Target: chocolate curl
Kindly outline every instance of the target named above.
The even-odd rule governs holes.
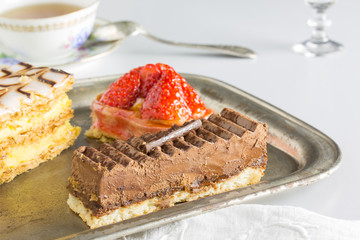
[[[146,152],[148,152],[153,148],[158,146],[162,146],[164,143],[180,137],[184,135],[192,130],[200,128],[202,125],[202,121],[200,120],[195,120],[189,124],[178,129],[156,140],[150,142],[145,144],[146,150]]]

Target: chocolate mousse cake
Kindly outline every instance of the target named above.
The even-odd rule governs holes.
[[[264,173],[267,164],[266,145],[267,125],[253,120],[241,114],[230,109],[223,109],[220,114],[212,114],[208,119],[192,120],[179,127],[175,125],[168,130],[159,132],[155,134],[146,134],[139,137],[134,136],[125,141],[117,140],[111,144],[106,143],[101,145],[97,148],[82,146],[74,152],[72,163],[72,170],[68,185],[69,193],[68,204],[91,228],[95,228],[159,210],[163,208],[172,206],[176,203],[189,201],[235,189],[259,182]]]
[[[11,181],[15,176],[35,167],[41,163],[53,158],[71,145],[79,134],[80,128],[71,126],[69,121],[73,116],[73,111],[71,108],[71,102],[66,93],[72,86],[74,79],[72,75],[61,70],[45,67],[35,67],[26,63],[20,63],[0,70],[0,178],[0,184]]]

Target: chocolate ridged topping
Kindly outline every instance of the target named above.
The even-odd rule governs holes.
[[[119,151],[109,144],[105,143],[106,144],[102,144],[99,148],[99,151],[110,158],[114,161],[124,166],[125,167],[133,160],[121,152]]]
[[[224,118],[227,119],[252,132],[254,132],[256,129],[258,125],[259,124],[248,117],[240,114],[230,109],[226,108],[222,110],[223,111],[219,114]]]
[[[80,147],[74,154],[69,189],[72,194],[81,199],[85,206],[92,209],[94,215],[100,215],[111,209],[121,206],[126,206],[134,202],[138,202],[151,197],[168,195],[176,190],[187,189],[191,191],[205,184],[210,184],[238,173],[248,166],[264,166],[266,162],[266,135],[267,129],[266,124],[259,123],[229,109],[224,109],[220,115],[213,114],[207,119],[193,121],[180,126],[175,126],[168,130],[151,135],[147,134],[140,137],[133,137],[125,141],[117,140],[111,144],[103,144],[97,149],[90,147]]]

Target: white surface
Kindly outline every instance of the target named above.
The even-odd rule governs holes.
[[[360,101],[360,72],[358,66],[360,50],[360,33],[354,23],[360,23],[360,0],[339,1],[329,10],[328,15],[334,24],[328,30],[330,37],[344,44],[345,52],[326,58],[309,59],[292,52],[292,45],[308,38],[311,30],[306,24],[306,20],[312,15],[312,11],[301,0],[295,1],[279,0],[275,2],[263,0],[242,1],[236,0],[219,1],[197,0],[168,1],[124,0],[120,1],[102,0],[99,7],[98,16],[114,21],[119,20],[133,20],[143,24],[145,28],[155,35],[173,40],[198,43],[229,44],[243,45],[256,51],[260,55],[256,61],[251,60],[220,56],[203,51],[168,46],[157,43],[140,36],[128,39],[113,53],[101,59],[92,62],[64,67],[67,71],[74,73],[76,78],[91,77],[126,72],[132,68],[149,63],[163,62],[172,66],[179,72],[204,75],[216,78],[231,84],[267,101],[312,125],[327,134],[338,143],[342,151],[342,165],[332,176],[317,183],[253,201],[251,203],[270,205],[287,205],[298,206],[331,217],[343,219],[360,219],[360,191],[358,187],[360,162],[359,156],[360,114],[358,105]],[[233,207],[214,212],[219,215],[228,214],[230,219],[234,217]]]
[[[122,240],[148,240],[159,239],[164,240],[196,239],[257,240],[290,240],[306,240],[304,239],[321,240],[360,239],[360,221],[339,220],[327,217],[296,207],[270,206],[248,204],[236,206],[231,209],[233,217],[229,220],[229,215],[223,211],[215,212],[172,223],[159,228],[154,229],[122,238]],[[202,229],[205,231],[198,231]]]

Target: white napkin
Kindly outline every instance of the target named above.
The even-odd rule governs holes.
[[[278,240],[299,239],[317,239],[321,240],[336,239],[360,239],[360,221],[343,220],[327,217],[298,207],[282,206],[273,206],[249,204],[243,204],[205,214],[165,225],[161,227],[144,232],[128,236],[123,238],[125,240],[133,240],[140,239],[150,240],[201,239],[221,239],[226,240],[231,239],[244,240],[257,239],[261,240],[274,239]]]

